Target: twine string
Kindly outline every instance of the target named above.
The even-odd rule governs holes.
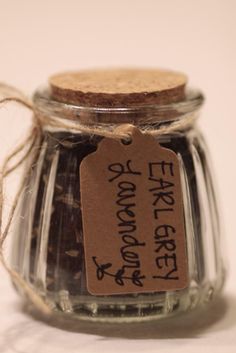
[[[41,140],[43,126],[53,127],[91,135],[96,135],[108,138],[119,139],[130,139],[129,133],[121,129],[117,129],[117,124],[106,125],[97,123],[91,125],[87,125],[79,121],[73,122],[66,122],[62,121],[55,116],[47,116],[38,111],[31,100],[30,100],[20,91],[13,87],[0,82],[0,106],[10,102],[14,102],[28,109],[32,112],[32,125],[25,138],[5,159],[2,165],[0,173],[0,261],[10,276],[11,280],[21,289],[32,304],[40,311],[46,315],[52,314],[51,308],[24,278],[15,270],[8,265],[4,256],[4,243],[8,235],[15,213],[18,201],[25,187],[27,179],[31,171],[32,166],[29,164],[25,170],[18,190],[16,193],[13,203],[9,212],[7,221],[3,230],[3,216],[4,194],[4,184],[7,178],[28,160],[36,150],[37,142]],[[152,127],[145,125],[139,127],[142,132],[154,136],[158,136],[171,133],[177,131],[186,129],[194,125],[198,114],[187,114],[183,119],[175,121],[168,125],[163,125],[157,128],[156,126]]]

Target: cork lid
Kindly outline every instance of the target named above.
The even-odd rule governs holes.
[[[185,98],[185,88],[187,81],[186,75],[182,73],[172,71],[157,69],[104,69],[102,70],[87,70],[83,71],[59,73],[54,75],[49,78],[52,98],[61,102],[87,106],[102,107],[111,107],[134,106],[150,104],[160,104],[160,105],[178,102]]]

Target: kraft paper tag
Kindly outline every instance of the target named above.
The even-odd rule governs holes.
[[[86,157],[82,162],[80,169],[81,197],[86,271],[88,291],[94,295],[107,295],[131,293],[153,292],[184,289],[188,284],[188,271],[182,196],[179,166],[176,154],[171,150],[161,147],[155,138],[149,135],[141,133],[137,128],[131,127],[132,141],[129,145],[113,139],[104,138],[99,144],[97,151]]]

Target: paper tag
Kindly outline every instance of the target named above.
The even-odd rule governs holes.
[[[137,128],[132,127],[132,141],[129,145],[113,139],[104,138],[99,144],[97,151],[84,158],[80,168],[81,200],[86,270],[88,292],[94,295],[106,295],[176,290],[184,288],[188,285],[188,270],[181,184],[178,159],[174,152],[160,146],[156,139],[150,135],[141,133]]]

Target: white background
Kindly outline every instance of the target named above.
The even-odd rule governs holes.
[[[224,296],[210,311],[199,312],[193,324],[191,317],[181,318],[170,323],[161,323],[115,327],[92,327],[80,324],[76,332],[62,330],[33,319],[22,311],[19,300],[10,285],[6,275],[1,269],[0,292],[0,353],[15,352],[19,353],[94,352],[182,352],[186,349],[187,353],[198,352],[202,348],[206,352],[236,352],[236,299],[235,288],[236,258],[235,253],[236,243],[235,236],[236,216],[235,199],[236,161],[235,157],[236,133],[236,1],[232,0],[116,0],[56,0],[42,0],[38,1],[26,0],[0,0],[0,80],[15,85],[30,95],[37,86],[45,82],[50,74],[60,71],[91,67],[124,66],[141,66],[170,68],[186,72],[192,85],[200,87],[208,99],[203,109],[200,124],[205,134],[212,154],[221,202],[221,217],[224,218],[229,274]],[[29,122],[29,113],[12,104],[0,110],[0,155],[1,159],[24,134]],[[6,206],[10,202],[6,196]]]

